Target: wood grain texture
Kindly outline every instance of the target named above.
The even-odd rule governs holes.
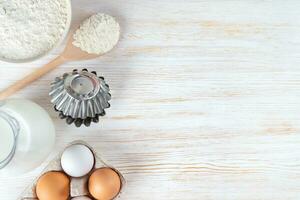
[[[89,61],[69,63],[62,66],[20,92],[15,97],[32,99],[47,109],[55,122],[57,133],[56,147],[49,159],[68,143],[76,139],[84,139],[97,149],[107,162],[120,169],[127,181],[126,190],[120,199],[205,200],[296,200],[300,198],[300,146],[300,100],[300,1],[294,0],[279,1],[237,0],[220,1],[216,0],[166,0],[162,1],[130,0],[125,1],[119,0],[73,0],[73,27],[92,12],[105,12],[116,16],[120,21],[123,28],[121,41],[115,50],[101,58]],[[111,87],[113,97],[110,108],[102,122],[89,128],[77,128],[69,126],[57,118],[48,97],[49,83],[54,77],[72,69],[84,67],[97,71],[105,77]],[[0,63],[0,87],[4,88],[35,68],[47,62],[59,53],[61,49],[43,59],[33,63],[21,65]],[[0,180],[0,200],[13,200],[41,170],[41,168],[20,177]]]

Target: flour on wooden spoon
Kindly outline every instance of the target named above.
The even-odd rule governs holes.
[[[72,44],[77,47],[86,52],[92,54],[102,54],[106,53],[112,49],[117,43],[119,39],[120,35],[120,26],[116,20],[111,16],[102,13],[98,13],[85,20],[76,31],[73,36],[74,40]]]

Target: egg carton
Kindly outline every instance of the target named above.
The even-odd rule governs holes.
[[[125,180],[121,173],[118,170],[111,166],[107,164],[98,156],[96,152],[90,145],[83,141],[73,141],[65,147],[65,149],[71,145],[80,144],[87,146],[92,152],[94,155],[95,162],[94,163],[93,169],[86,175],[82,177],[77,178],[71,177],[66,174],[70,179],[70,195],[69,199],[71,199],[75,197],[86,196],[92,199],[94,199],[89,193],[87,185],[88,185],[88,180],[92,172],[97,169],[105,167],[108,167],[112,169],[116,172],[117,172],[121,180],[121,186],[119,194],[113,199],[121,198],[120,197],[120,196],[123,191],[125,184]],[[38,200],[35,189],[36,188],[36,184],[39,178],[45,173],[51,171],[59,171],[64,172],[61,166],[61,164],[60,159],[64,150],[60,152],[60,154],[49,163],[40,174],[33,182],[34,183],[30,184],[20,196],[17,200]]]

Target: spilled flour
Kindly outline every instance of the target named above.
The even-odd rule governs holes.
[[[30,59],[44,54],[55,46],[59,42],[67,27],[68,17],[70,6],[69,0],[0,0],[0,57],[3,58],[15,60],[19,60]]]
[[[85,20],[80,26],[73,36],[74,42],[73,40],[73,45],[77,47],[86,52],[93,54],[103,54],[111,50],[117,43],[119,39],[120,35],[120,27],[117,21],[112,17],[108,15],[102,13],[98,13]]]

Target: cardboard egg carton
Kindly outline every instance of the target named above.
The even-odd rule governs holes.
[[[121,181],[121,188],[119,193],[117,197],[113,198],[115,199],[119,198],[125,184],[125,180],[121,173],[117,170],[111,166],[107,165],[97,154],[96,152],[90,145],[83,141],[75,141],[66,146],[66,148],[72,145],[77,144],[81,144],[86,146],[91,150],[94,155],[95,160],[93,169],[92,169],[90,173],[82,177],[78,178],[71,177],[66,174],[70,179],[70,195],[69,199],[71,199],[75,197],[83,196],[87,196],[92,199],[95,199],[89,194],[88,187],[88,180],[90,176],[93,171],[100,168],[107,167],[111,168],[115,171],[117,172],[120,177]],[[60,171],[64,172],[61,166],[60,159],[64,150],[59,154],[59,155],[48,164],[42,172],[34,181],[20,196],[17,200],[38,200],[35,190],[38,179],[45,173],[51,171]]]

